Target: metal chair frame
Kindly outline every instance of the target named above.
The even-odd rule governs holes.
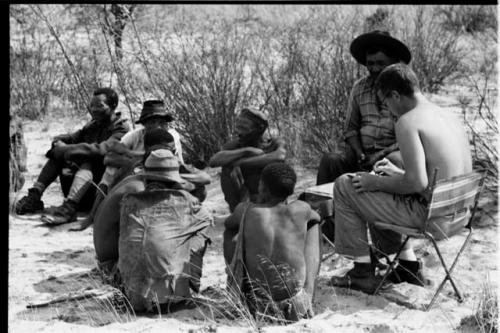
[[[437,168],[434,172],[434,177],[431,188],[431,200],[428,206],[428,215],[422,229],[402,227],[395,225],[389,225],[382,222],[375,222],[375,226],[384,229],[392,230],[400,233],[406,235],[405,239],[396,254],[394,259],[390,260],[388,256],[384,254],[389,266],[382,280],[374,293],[377,294],[383,286],[390,273],[394,271],[395,274],[396,263],[404,247],[410,238],[424,238],[430,240],[436,252],[445,271],[445,276],[433,296],[429,304],[425,307],[425,311],[428,311],[436,301],[437,297],[441,292],[446,282],[450,281],[458,300],[461,304],[463,298],[456,285],[451,275],[457,263],[458,259],[468,244],[470,240],[473,231],[472,224],[486,175],[486,171],[474,171],[466,175],[443,180],[436,182]],[[474,198],[472,208],[470,211],[470,216],[465,226],[452,234],[446,236],[452,236],[464,229],[469,230],[465,240],[452,263],[449,269],[438,246],[437,240],[429,230],[429,224],[432,218],[437,218],[431,215],[432,212],[431,205],[434,201],[434,191],[436,187],[445,184],[453,184],[455,179],[474,175],[475,173],[477,176],[475,180],[479,182],[474,189]],[[448,219],[451,221],[455,218],[457,211]],[[456,197],[460,198],[461,193]]]

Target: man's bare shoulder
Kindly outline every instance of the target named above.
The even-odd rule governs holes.
[[[311,210],[311,206],[306,202],[301,200],[296,200],[288,204],[288,208],[291,210],[301,211],[305,211],[309,212]]]

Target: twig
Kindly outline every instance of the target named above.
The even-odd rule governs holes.
[[[43,12],[39,5],[29,5],[30,9],[39,17],[43,19],[47,26],[48,26],[49,30],[58,43],[65,58],[71,69],[76,82],[77,86],[79,86],[78,92],[83,101],[84,104],[88,103],[90,97],[87,92],[86,88],[78,74],[64,47],[58,36],[58,35],[54,28],[50,23],[48,19]]]
[[[104,37],[109,55],[115,72],[118,80],[118,84],[123,95],[124,95],[126,104],[129,110],[129,113],[133,130],[135,127],[135,121],[132,109],[129,101],[127,92],[125,90],[124,84],[124,80],[122,76],[122,72],[120,66],[115,59],[112,53],[111,49],[106,32],[106,28],[110,30],[110,25],[107,19],[106,13],[106,9],[103,7],[105,21],[107,26],[105,26],[101,19],[102,18],[98,18],[100,27]]]
[[[108,293],[111,295],[114,293],[112,291],[106,290],[91,289],[89,290],[79,291],[60,296],[54,299],[45,302],[37,303],[31,303],[26,306],[28,308],[36,308],[45,307],[53,304],[70,301],[78,300],[100,296],[104,295]]]

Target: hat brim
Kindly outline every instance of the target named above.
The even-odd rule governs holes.
[[[143,175],[149,180],[155,180],[167,182],[171,182],[176,183],[181,186],[182,189],[185,190],[189,192],[195,189],[195,185],[188,181],[180,177],[181,176],[172,175],[172,173],[165,173],[158,171],[152,171],[144,170],[144,174]]]
[[[350,51],[352,55],[356,60],[359,63],[366,66],[366,52],[369,47],[376,45],[382,46],[392,51],[393,55],[397,57],[401,61],[407,64],[411,61],[411,53],[406,45],[397,39],[390,36],[378,33],[368,33],[361,35],[354,39],[350,46]]]
[[[145,120],[153,117],[157,117],[166,118],[166,121],[169,122],[173,121],[174,119],[174,117],[172,115],[168,114],[151,114],[144,117],[142,117],[134,123],[138,124],[142,124]]]

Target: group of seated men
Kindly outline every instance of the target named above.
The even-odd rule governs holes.
[[[464,174],[472,170],[472,162],[467,136],[462,124],[455,115],[432,104],[420,91],[418,79],[410,67],[411,53],[403,43],[383,31],[373,31],[357,37],[349,47],[353,57],[368,69],[369,75],[357,81],[352,89],[346,114],[344,137],[346,145],[341,153],[324,154],[318,166],[317,185],[334,181],[334,221],[329,221],[337,253],[353,259],[354,267],[343,276],[331,278],[331,285],[373,293],[382,279],[376,272],[377,258],[370,251],[368,236],[380,253],[394,254],[401,244],[402,236],[394,232],[375,229],[373,222],[379,220],[402,226],[420,226],[424,221],[428,196],[427,189],[434,169],[439,168],[438,180]],[[228,287],[239,291],[253,314],[278,315],[292,321],[312,316],[315,282],[320,268],[321,242],[320,216],[308,203],[298,200],[289,202],[289,196],[294,193],[297,175],[286,161],[285,141],[269,136],[267,114],[258,108],[246,107],[241,110],[235,122],[236,138],[226,143],[209,161],[210,167],[221,167],[221,187],[231,213],[224,223],[223,250],[228,276]],[[173,120],[161,101],[146,101],[138,122],[144,126],[130,132],[118,114],[114,113],[119,99],[112,89],[97,89],[88,108],[93,120],[80,130],[70,135],[56,137],[47,155],[49,159],[27,196],[19,201],[16,207],[18,215],[43,210],[42,192],[59,175],[66,199],[61,207],[41,217],[48,224],[58,224],[74,221],[78,208],[91,209],[89,216],[76,230],[81,230],[94,223],[94,243],[101,270],[115,273],[120,257],[120,231],[125,213],[120,216],[120,205],[129,194],[157,188],[158,180],[168,187],[188,193],[196,225],[209,225],[212,217],[198,205],[206,198],[205,185],[211,182],[206,172],[184,165],[178,133],[167,125]],[[425,285],[421,264],[408,242],[401,255],[396,272],[387,279],[393,283],[407,282],[418,285]],[[191,250],[203,254],[206,244],[199,242]],[[163,174],[162,179],[155,178],[154,173]],[[91,187],[91,182],[99,183],[97,187]],[[126,269],[123,263],[117,270]]]

